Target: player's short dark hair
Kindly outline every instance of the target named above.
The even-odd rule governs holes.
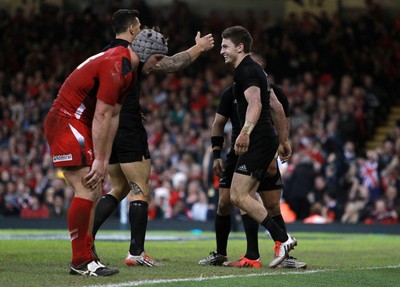
[[[125,9],[120,9],[114,13],[112,17],[112,25],[114,33],[117,34],[121,33],[127,30],[128,27],[136,22],[139,15],[139,11],[137,10]]]
[[[222,38],[231,40],[234,45],[237,46],[242,43],[244,47],[244,51],[245,53],[249,53],[251,51],[253,39],[248,30],[241,26],[233,26],[225,29],[222,33]]]

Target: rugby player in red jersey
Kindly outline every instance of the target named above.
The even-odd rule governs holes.
[[[119,46],[92,56],[78,66],[64,82],[45,120],[45,134],[49,144],[54,166],[61,168],[67,181],[73,188],[75,193],[70,206],[68,216],[68,227],[70,234],[72,249],[72,261],[70,267],[70,275],[107,276],[118,273],[118,270],[108,268],[95,259],[91,251],[93,222],[96,203],[102,194],[102,186],[108,172],[109,158],[114,137],[118,127],[120,110],[127,90],[136,81],[139,58],[130,45],[126,47]],[[137,11],[132,10],[132,23],[140,29],[140,23]],[[162,58],[163,54],[156,54],[151,64],[156,65]]]

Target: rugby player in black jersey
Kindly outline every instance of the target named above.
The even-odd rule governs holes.
[[[230,199],[233,204],[245,212],[257,222],[267,229],[275,243],[275,258],[269,263],[269,267],[274,268],[283,262],[289,255],[290,250],[297,244],[297,239],[287,234],[269,214],[263,204],[254,198],[261,181],[265,178],[269,165],[274,159],[279,146],[280,152],[290,150],[287,133],[287,125],[284,115],[274,123],[280,138],[276,134],[272,121],[270,109],[270,85],[269,80],[261,66],[250,57],[252,38],[249,32],[241,26],[234,26],[226,29],[222,32],[221,54],[224,58],[226,64],[232,65],[235,69],[233,78],[234,82],[232,89],[234,97],[237,102],[237,110],[241,129],[234,144],[234,150],[238,158],[233,174],[230,191]]]
[[[238,260],[229,262],[227,256],[227,244],[229,235],[231,228],[231,214],[233,210],[233,206],[230,200],[230,191],[231,181],[238,157],[235,153],[233,145],[240,130],[240,123],[237,112],[237,107],[236,102],[233,96],[233,90],[232,85],[223,92],[221,97],[213,124],[211,133],[213,145],[213,154],[214,160],[213,165],[214,173],[220,177],[219,190],[219,201],[215,221],[216,243],[216,250],[211,252],[209,256],[199,261],[199,265],[222,265],[230,267],[239,267],[262,268],[258,245],[258,236],[259,224],[245,213],[241,213],[242,219],[247,241],[247,249],[245,255]],[[275,220],[282,229],[286,231],[286,226],[280,210],[280,202],[283,186],[281,176],[276,159],[271,162],[267,171],[267,175],[261,182],[257,191],[271,217]],[[272,120],[277,121],[279,111],[282,107],[286,118],[287,129],[289,133],[289,103],[285,94],[279,87],[271,84],[272,91],[270,101]],[[232,146],[227,155],[224,164],[221,158],[221,151],[223,146],[224,136],[224,128],[229,119],[232,125],[231,142]],[[307,268],[307,263],[298,261],[295,257],[287,257],[279,266],[282,268],[299,268],[303,269]],[[265,60],[259,53],[251,52],[252,59],[258,63],[261,67],[265,68]],[[281,161],[285,162],[291,154],[290,150],[281,155]]]
[[[116,209],[121,201],[129,195],[129,218],[131,233],[130,247],[125,262],[128,266],[157,266],[157,262],[149,257],[145,252],[144,246],[148,220],[149,185],[151,160],[147,140],[147,134],[143,125],[140,105],[139,101],[140,97],[141,74],[147,74],[151,72],[158,72],[171,73],[185,68],[198,58],[202,53],[213,48],[214,40],[211,34],[200,37],[199,31],[195,38],[195,45],[185,51],[176,54],[172,56],[165,56],[151,71],[145,69],[152,54],[164,52],[167,46],[161,34],[152,32],[148,28],[140,31],[133,30],[129,20],[129,10],[122,9],[114,13],[112,26],[117,37],[104,49],[117,46],[127,46],[131,43],[134,51],[138,54],[140,61],[138,77],[134,87],[129,91],[121,110],[119,126],[115,138],[110,159],[109,172],[112,184],[112,190],[106,195],[102,197],[97,205],[92,236],[95,237],[98,230],[105,221]],[[92,252],[97,254],[93,244]]]

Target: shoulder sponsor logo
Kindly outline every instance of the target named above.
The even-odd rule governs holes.
[[[72,154],[66,154],[62,155],[54,155],[53,158],[53,162],[59,162],[68,161],[72,161]]]

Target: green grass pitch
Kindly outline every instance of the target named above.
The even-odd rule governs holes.
[[[264,267],[260,269],[244,269],[208,266],[199,266],[197,262],[208,255],[215,247],[214,233],[210,232],[195,234],[189,232],[161,232],[152,231],[147,233],[146,252],[153,258],[159,261],[161,266],[153,268],[124,266],[124,260],[129,246],[128,231],[101,231],[98,235],[110,235],[116,241],[98,240],[96,246],[103,263],[113,268],[119,269],[120,273],[111,277],[92,277],[72,276],[67,273],[71,254],[67,231],[33,230],[0,230],[0,286],[9,287],[34,286],[88,286],[92,287],[155,286],[221,286],[225,287],[244,286],[294,286],[298,287],[307,286],[400,286],[400,235],[364,234],[304,233],[292,233],[298,240],[298,246],[290,254],[307,263],[309,267],[305,270],[283,269],[271,269],[267,267],[273,253],[273,241],[260,232],[260,250]],[[245,252],[246,244],[243,233],[232,233],[228,246],[228,255],[230,260],[238,259]]]

